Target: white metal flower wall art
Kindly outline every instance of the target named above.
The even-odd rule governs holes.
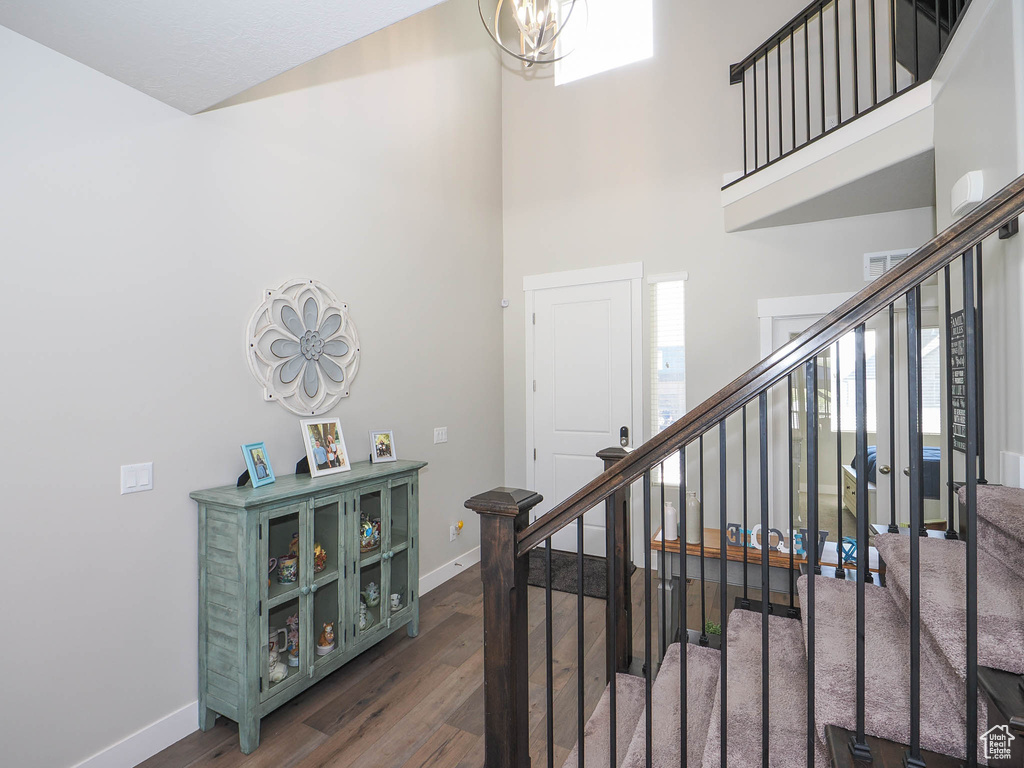
[[[253,375],[263,387],[265,400],[275,400],[292,412],[301,415],[319,415],[331,409],[344,397],[349,396],[349,387],[357,372],[360,352],[357,332],[346,307],[327,287],[313,280],[303,279],[287,282],[275,290],[266,291],[262,302],[249,321],[246,339],[248,365]]]

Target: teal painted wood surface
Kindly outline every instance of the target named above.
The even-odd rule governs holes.
[[[241,752],[248,754],[258,747],[260,719],[402,626],[413,637],[419,626],[418,473],[425,462],[401,461],[379,465],[357,462],[349,472],[314,479],[307,476],[279,476],[274,484],[257,489],[227,486],[190,493],[198,507],[199,533],[199,726],[204,730],[211,729],[218,714],[238,721]],[[287,666],[287,648],[280,653],[288,674],[281,680],[270,679],[269,646],[272,636],[280,642],[289,616],[297,615],[299,631],[297,666]],[[268,573],[269,558],[285,555],[297,533],[298,575],[296,582],[280,584],[277,573]],[[380,604],[374,608],[375,623],[364,631],[358,629],[360,593],[371,580],[380,588]],[[381,543],[373,553],[360,553],[360,511],[381,519]],[[316,644],[325,622],[334,622],[335,649],[323,655],[316,654]],[[314,547],[319,542],[328,556],[321,572],[314,569]],[[396,609],[389,603],[392,591],[401,598]]]

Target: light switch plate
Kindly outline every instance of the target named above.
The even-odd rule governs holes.
[[[447,427],[438,427],[434,429],[434,444],[445,443],[447,442]]]
[[[144,463],[121,466],[121,495],[143,491],[153,490],[153,462]]]

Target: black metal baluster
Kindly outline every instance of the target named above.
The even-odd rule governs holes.
[[[951,304],[951,276],[949,264],[944,269],[945,348],[946,392],[946,400],[947,420],[945,453],[947,476],[947,527],[944,538],[954,540],[959,538],[955,526],[955,499],[953,458],[954,454],[953,415],[953,356],[951,326],[952,309]]]
[[[546,716],[547,732],[547,760],[548,768],[554,768],[554,729],[553,706],[553,648],[552,625],[552,541],[550,537],[545,542],[545,614],[546,670],[546,684],[547,712]]]
[[[794,517],[795,497],[793,441],[793,377],[790,373],[786,378],[787,390],[787,429],[788,437],[787,448],[788,490],[788,516],[789,584],[789,618],[797,618],[795,603],[794,554]]]
[[[686,538],[681,536],[680,547],[680,567],[679,586],[677,593],[680,634],[680,676],[679,680],[680,698],[680,768],[686,768],[688,745],[688,736],[687,727],[688,721],[687,670],[687,654],[688,638],[686,610],[686,594],[688,581],[686,577]],[[679,494],[681,519],[685,520],[686,508],[686,469],[685,444],[680,449],[680,490]],[[685,531],[685,522],[682,526]]]
[[[825,133],[826,94],[825,75],[825,68],[824,61],[825,57],[824,38],[824,9],[822,6],[818,11],[819,27],[820,71],[821,113],[821,134]]]
[[[797,145],[796,128],[796,93],[795,64],[795,28],[791,28],[789,32],[791,75],[791,133],[792,137],[791,146],[791,151],[795,150]]]
[[[770,77],[769,52],[767,47],[764,52],[764,69],[765,91],[765,140],[766,144],[765,151],[765,164],[771,163],[771,143],[770,136],[771,116],[770,93]]]
[[[666,565],[666,552],[665,505],[664,463],[659,464],[659,487],[661,514],[661,535],[659,569],[659,581],[662,586],[660,597],[661,617],[667,617],[667,608],[664,572]],[[660,647],[659,658],[663,658],[667,647],[665,621],[660,621],[659,626]]]
[[[700,519],[700,587],[701,621],[699,644],[703,646],[708,646],[708,639],[706,631],[706,603],[704,525],[704,511],[703,507],[704,495],[704,439],[702,434],[698,439],[699,447],[699,497]]]
[[[918,534],[923,524],[923,439],[921,429],[921,336],[920,285],[907,293],[908,373],[908,406],[910,422],[910,548],[911,570],[910,595],[910,742],[905,764],[910,768],[924,766],[920,743],[920,539]]]
[[[720,464],[720,620],[721,633],[720,638],[720,703],[721,766],[728,766],[727,751],[727,688],[728,684],[727,645],[726,639],[728,606],[727,549],[726,531],[727,523],[727,438],[726,423],[724,419],[719,424]]]
[[[967,613],[967,634],[966,643],[967,659],[966,680],[967,698],[966,749],[967,765],[972,768],[977,765],[978,712],[978,690],[977,543],[977,484],[976,463],[978,452],[978,436],[977,399],[980,389],[977,377],[977,329],[973,313],[968,310],[965,314],[966,392],[967,400],[966,479],[967,571],[966,575],[967,589],[966,603]],[[965,307],[969,307],[967,298],[974,295],[974,258],[970,250],[962,256]]]
[[[892,91],[891,96],[896,94],[898,85],[897,72],[896,24],[895,0],[890,0],[889,4],[890,22],[890,63],[891,85]]]
[[[741,415],[743,427],[742,434],[742,474],[743,530],[740,542],[743,546],[743,596],[741,604],[746,610],[750,605],[748,590],[748,549],[747,542],[748,520],[748,484],[747,461],[747,427],[746,404],[741,408]]]
[[[942,37],[940,19],[940,15],[939,0],[935,0],[934,3],[935,23],[937,44],[937,49],[941,55],[942,47]]]
[[[896,367],[895,346],[895,303],[888,307],[889,317],[889,459],[890,465],[895,466],[896,460]],[[897,521],[897,473],[890,468],[888,476],[890,501],[890,523],[888,529],[888,533],[899,533],[899,527]]]
[[[919,23],[919,13],[918,0],[913,0],[913,28],[914,50],[914,60],[915,64],[914,79],[915,83],[920,81],[920,52]]]
[[[836,85],[837,118],[836,127],[842,124],[842,104],[841,81],[840,29],[839,14],[839,0],[834,0],[833,4],[834,20],[835,50],[835,61],[836,71],[835,75]]]
[[[769,574],[770,548],[770,536],[768,490],[768,438],[767,415],[767,391],[762,391],[759,396],[759,447],[760,469],[760,518],[762,542],[760,551],[761,559],[761,612],[762,624],[761,628],[762,720],[762,767],[768,768],[769,764],[770,685],[769,674],[769,628],[768,621],[771,596]],[[723,592],[725,584],[723,580]]]
[[[807,631],[807,768],[814,768],[817,736],[815,721],[815,670],[816,666],[815,635],[815,575],[820,572],[817,553],[818,537],[818,422],[817,371],[817,357],[812,357],[805,366],[808,480],[807,502],[808,528],[804,546],[809,565],[807,576],[807,604],[805,610]]]
[[[777,58],[777,82],[779,119],[778,123],[779,145],[779,158],[784,154],[783,137],[783,103],[782,80],[781,67],[782,69],[781,46],[781,37],[776,44]]]
[[[748,175],[748,158],[747,135],[747,104],[746,81],[746,73],[744,70],[741,84],[743,112],[742,118],[743,120],[743,152],[744,176]]]
[[[758,101],[757,78],[757,62],[756,56],[750,68],[752,73],[753,109],[752,117],[753,137],[753,165],[755,171],[759,168],[758,155],[759,146],[758,137]]]
[[[977,427],[978,445],[978,484],[987,484],[986,467],[985,410],[985,401],[984,330],[983,257],[982,242],[976,245],[976,326],[976,346],[975,350],[976,364]]]
[[[606,557],[609,575],[608,580],[608,615],[614,618],[607,625],[607,632],[610,651],[608,658],[607,671],[609,690],[609,711],[610,715],[609,734],[609,768],[616,768],[617,762],[617,679],[618,665],[617,640],[618,608],[616,604],[616,593],[617,577],[615,563],[617,525],[616,494],[606,497]]]
[[[871,762],[872,758],[870,749],[866,742],[865,728],[866,714],[866,586],[869,576],[867,451],[868,447],[867,426],[867,401],[865,327],[861,324],[855,331],[856,429],[856,454],[860,461],[857,471],[857,625],[856,670],[856,726],[855,735],[850,747],[855,759]]]
[[[805,143],[810,142],[811,136],[811,117],[810,94],[810,73],[809,50],[810,43],[809,39],[808,20],[809,17],[805,16],[804,21],[805,61],[805,68],[804,72],[805,78],[805,100],[806,122],[806,130]]]
[[[833,406],[835,414],[837,448],[836,453],[837,503],[838,508],[837,517],[837,537],[836,541],[837,553],[837,566],[835,578],[842,580],[846,578],[845,568],[843,558],[843,517],[844,507],[843,503],[842,436],[842,383],[840,359],[840,342],[836,341],[834,359],[835,367],[835,393]]]
[[[872,106],[878,103],[877,62],[877,38],[875,0],[869,0],[869,20],[871,31],[870,45],[871,55],[871,76],[872,98]]]
[[[859,104],[859,57],[858,40],[857,17],[857,0],[851,0],[852,26],[853,66],[854,116],[858,115],[860,111]]]
[[[645,589],[644,608],[645,645],[644,676],[645,680],[646,768],[652,768],[652,690],[653,654],[651,632],[651,481],[650,469],[643,474],[643,505],[645,577],[644,582]]]
[[[577,699],[578,756],[580,765],[585,765],[585,724],[586,720],[584,706],[585,668],[584,607],[584,591],[583,587],[584,569],[584,519],[582,515],[576,519],[577,527]]]

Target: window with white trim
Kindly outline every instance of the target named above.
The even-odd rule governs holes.
[[[653,53],[653,0],[587,0],[585,13],[578,20],[569,16],[558,42],[558,54],[565,52],[565,57],[555,62],[554,80],[556,86],[568,83],[652,57]],[[562,16],[568,10],[569,0],[562,0]],[[578,3],[572,14],[580,13],[582,3]]]
[[[651,421],[650,435],[654,436],[681,418],[686,413],[685,394],[685,349],[684,278],[651,279],[649,287],[650,323],[649,333],[650,343]],[[678,455],[674,454],[665,463],[665,483],[678,486],[680,480]]]

